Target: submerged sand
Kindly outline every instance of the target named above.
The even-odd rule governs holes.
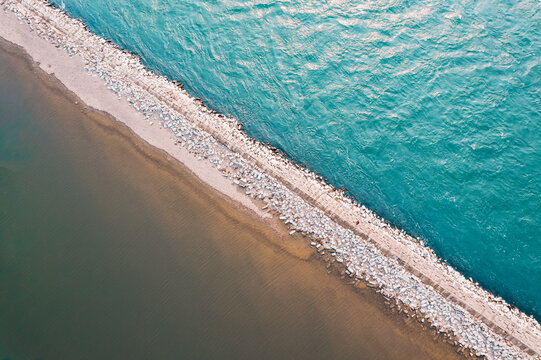
[[[502,358],[527,357],[540,352],[539,324],[468,281],[452,269],[438,262],[433,253],[398,230],[392,229],[368,212],[337,193],[332,188],[320,183],[317,178],[278,157],[274,157],[269,149],[263,148],[238,134],[227,130],[233,122],[219,123],[219,116],[206,116],[181,93],[177,94],[161,79],[144,76],[133,78],[152,96],[159,101],[172,102],[172,112],[178,111],[190,121],[194,121],[227,145],[224,154],[234,149],[245,158],[234,165],[241,168],[241,174],[222,176],[221,162],[212,164],[204,159],[209,153],[198,149],[192,150],[193,138],[183,142],[187,147],[177,145],[179,135],[161,127],[159,120],[134,110],[130,95],[118,97],[108,90],[126,94],[125,84],[112,79],[103,68],[99,68],[78,56],[69,56],[67,52],[87,51],[79,49],[74,50],[61,43],[56,46],[28,31],[27,25],[19,23],[13,14],[1,12],[0,35],[26,49],[43,70],[54,75],[68,88],[73,91],[88,105],[107,112],[124,123],[148,143],[164,150],[171,156],[179,160],[201,179],[246,208],[263,217],[269,216],[252,198],[259,198],[274,206],[283,220],[297,230],[310,234],[320,243],[314,243],[318,249],[329,251],[347,265],[349,274],[361,280],[372,282],[382,293],[418,310],[442,330],[452,332],[461,344],[489,357]],[[268,189],[256,186],[261,177],[266,181],[280,181],[286,188],[278,187],[287,196],[297,196],[288,209],[268,195]],[[108,56],[118,51],[104,44],[103,60],[108,62]],[[197,144],[206,144],[208,134],[202,137],[196,133]],[[327,216],[329,220],[317,225],[309,221]],[[245,171],[246,163],[251,161],[250,169],[260,168],[255,172]],[[81,38],[89,35],[82,30],[73,37]],[[94,78],[84,68],[101,75]],[[314,206],[315,211],[308,209],[303,201]],[[240,188],[249,188],[249,198]],[[362,223],[358,229],[353,226],[356,220]],[[171,123],[167,113],[163,124]],[[69,22],[62,14],[57,20]],[[57,35],[44,34],[53,41]],[[216,150],[224,145],[217,143]],[[107,86],[103,79],[109,79]],[[36,6],[44,6],[39,1]],[[195,133],[190,129],[190,137]],[[64,26],[83,26],[72,24]]]

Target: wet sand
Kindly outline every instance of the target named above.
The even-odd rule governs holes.
[[[303,237],[290,237],[284,225],[255,216],[196,178],[182,165],[164,153],[142,141],[128,128],[104,113],[94,111],[86,106],[53,77],[36,68],[20,50],[3,42],[0,52],[0,120],[4,134],[19,126],[15,142],[8,144],[0,161],[2,172],[1,239],[0,356],[14,358],[283,358],[450,359],[459,358],[453,347],[434,338],[431,330],[423,330],[418,323],[390,311],[381,296],[369,289],[354,289],[329,270]]]

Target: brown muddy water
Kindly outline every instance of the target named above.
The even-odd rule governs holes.
[[[21,51],[1,42],[0,51],[0,359],[410,359],[454,359],[459,357],[451,346],[433,339],[432,334],[404,317],[387,310],[381,298],[369,289],[357,290],[329,272],[304,239],[288,237],[286,231],[252,216],[218,195],[160,152],[145,145],[108,117],[86,108],[22,56]]]

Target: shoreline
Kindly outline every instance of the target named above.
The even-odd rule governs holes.
[[[443,332],[451,332],[461,345],[489,358],[534,358],[541,353],[541,328],[538,323],[477,286],[453,269],[442,263],[430,249],[397,229],[393,229],[366,208],[359,206],[305,169],[299,167],[275,152],[245,135],[236,121],[214,113],[189,96],[178,86],[146,70],[136,58],[86,30],[82,22],[71,18],[57,9],[37,1],[25,6],[18,1],[0,1],[0,7],[9,7],[30,25],[20,24],[15,14],[1,11],[0,36],[22,47],[46,72],[55,76],[89,106],[107,112],[130,128],[143,139],[177,159],[203,181],[260,216],[268,218],[270,209],[291,228],[292,233],[299,232],[311,237],[313,246],[334,256],[337,262],[344,263],[350,277],[368,282],[386,297],[415,310]],[[262,210],[252,198],[266,203]],[[39,10],[40,14],[33,14],[29,6]],[[43,19],[50,21],[44,28]]]
[[[301,235],[290,236],[287,226],[272,217],[273,227],[197,178],[163,151],[146,143],[129,128],[106,113],[90,108],[54,77],[43,72],[22,48],[0,39],[0,68],[7,69],[0,76],[9,82],[0,86],[0,91],[12,99],[20,93],[26,100],[27,108],[1,108],[10,134],[19,124],[9,114],[25,121],[24,112],[31,111],[28,122],[19,127],[31,136],[19,144],[34,156],[20,165],[30,171],[23,174],[16,170],[7,185],[15,190],[21,181],[27,190],[21,200],[9,198],[4,210],[12,208],[11,204],[34,202],[37,195],[64,199],[51,208],[48,202],[37,201],[33,212],[40,215],[34,230],[26,226],[25,205],[17,206],[12,219],[20,225],[7,230],[9,244],[38,244],[34,250],[20,255],[18,265],[9,265],[3,277],[10,294],[1,300],[7,323],[0,330],[4,345],[0,352],[6,357],[61,358],[69,357],[118,358],[120,349],[125,357],[137,358],[142,352],[163,358],[204,356],[199,352],[192,353],[184,344],[198,342],[201,336],[183,333],[187,329],[199,328],[205,335],[209,358],[238,358],[223,347],[251,358],[282,358],[295,353],[297,358],[318,359],[356,359],[360,354],[372,359],[464,359],[464,355],[447,338],[414,319],[398,313],[376,292],[362,284],[356,286],[344,275],[343,264],[332,263],[330,254],[319,255]],[[32,334],[48,328],[49,322],[37,314],[52,312],[47,303],[59,294],[50,285],[70,272],[73,261],[84,264],[68,276],[72,285],[63,288],[67,295],[55,303],[60,321],[54,324],[55,331],[32,341]],[[145,295],[107,306],[107,315],[92,305],[134,291]],[[16,289],[26,283],[24,293],[31,292],[40,302],[19,302],[20,294]],[[110,290],[76,299],[76,294],[105,286]],[[14,274],[16,268],[25,273],[34,273],[41,280],[31,281]],[[122,331],[124,321],[138,321],[131,334]],[[46,352],[42,346],[53,348],[72,336],[69,346]],[[56,236],[47,231],[56,220],[62,230]],[[85,305],[84,320],[70,313]],[[105,229],[111,213],[117,214],[113,228]],[[25,321],[19,318],[30,308],[37,312]],[[221,325],[240,330],[221,334]],[[42,186],[56,179],[55,183],[44,192]],[[12,333],[13,326],[25,328],[24,332]],[[181,292],[159,286],[165,282]],[[152,336],[157,328],[162,329],[154,342]],[[163,313],[177,321],[163,321]],[[43,235],[39,240],[32,235],[36,230]],[[38,270],[44,266],[55,269],[50,272]],[[157,310],[149,315],[140,308]],[[74,180],[73,186],[65,187],[70,178]],[[7,169],[13,169],[13,163],[8,159]],[[89,226],[82,234],[79,226]],[[122,271],[130,263],[131,272]],[[209,308],[215,316],[207,317]],[[81,210],[72,212],[71,205]],[[83,348],[91,343],[93,349]]]

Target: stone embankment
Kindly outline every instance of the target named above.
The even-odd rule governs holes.
[[[200,101],[189,96],[180,85],[150,71],[143,66],[139,58],[120,49],[109,41],[91,33],[81,21],[73,18],[42,0],[0,0],[0,6],[6,11],[11,11],[35,33],[70,54],[80,56],[86,65],[86,70],[99,76],[118,97],[124,98],[151,123],[156,121],[175,134],[179,145],[184,147],[197,158],[208,161],[248,195],[265,203],[263,209],[275,213],[290,227],[291,233],[299,232],[311,239],[313,245],[321,252],[327,252],[346,267],[349,276],[367,282],[389,299],[410,309],[443,333],[449,334],[458,344],[474,354],[492,359],[541,359],[541,327],[538,322],[477,285],[443,262],[422,242],[391,226],[362,205],[358,204],[310,171],[297,165],[274,149],[247,136],[238,121],[207,109]]]

